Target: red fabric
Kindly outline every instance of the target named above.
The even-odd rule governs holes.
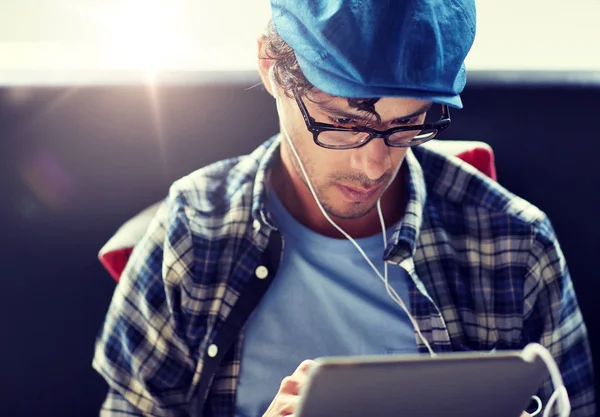
[[[474,167],[495,181],[497,180],[496,170],[494,160],[494,155],[491,149],[481,147],[477,147],[457,154],[456,156]],[[131,254],[132,250],[131,245],[126,247],[114,248],[109,249],[100,253],[99,259],[110,274],[114,280],[118,282],[123,271]],[[138,238],[138,236],[124,236],[125,241],[129,242]]]
[[[102,264],[107,270],[116,282],[118,282],[123,271],[131,254],[133,247],[126,247],[99,254],[99,259]]]
[[[481,148],[475,148],[456,155],[457,157],[471,165],[495,181],[497,181],[497,176],[493,152],[491,149]]]

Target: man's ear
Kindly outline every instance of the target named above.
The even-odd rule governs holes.
[[[258,68],[261,79],[266,89],[271,96],[275,97],[269,76],[269,72],[273,64],[273,60],[269,58],[266,52],[266,38],[262,33],[257,39],[257,48]]]

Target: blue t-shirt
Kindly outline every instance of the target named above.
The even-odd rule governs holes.
[[[269,201],[270,211],[283,236],[284,242],[283,256],[276,278],[261,302],[247,322],[236,403],[237,416],[244,417],[262,416],[276,394],[282,379],[291,374],[303,360],[331,356],[401,353],[417,353],[416,341],[412,324],[404,311],[388,295],[383,282],[349,240],[329,238],[318,234],[305,227],[290,215],[275,194],[271,191]],[[383,273],[383,239],[381,234],[356,240],[374,265]],[[388,281],[410,310],[407,281],[411,278],[400,266],[388,265]]]

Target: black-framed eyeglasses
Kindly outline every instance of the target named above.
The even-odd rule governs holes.
[[[308,130],[312,132],[314,141],[319,146],[330,149],[349,149],[361,147],[365,145],[375,138],[382,138],[388,147],[413,147],[424,143],[436,137],[438,133],[450,126],[451,122],[448,106],[441,105],[442,114],[440,119],[431,123],[417,124],[396,127],[381,131],[364,126],[345,127],[340,125],[317,122],[310,115],[303,101],[294,88],[293,94],[302,114]]]

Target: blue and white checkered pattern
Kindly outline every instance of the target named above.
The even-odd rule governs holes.
[[[277,139],[266,142],[250,155],[220,162],[197,171],[175,183],[141,242],[137,245],[117,287],[97,342],[93,366],[109,383],[109,392],[101,410],[101,416],[234,416],[244,323],[275,276],[283,244],[266,208],[266,181],[269,164],[280,147]],[[384,258],[405,268],[411,277],[410,288],[412,313],[434,351],[520,349],[530,342],[539,342],[550,350],[560,367],[571,400],[574,417],[593,416],[595,411],[591,357],[585,328],[565,261],[551,225],[544,213],[506,190],[456,158],[443,156],[422,147],[408,152],[406,161],[409,202],[399,229],[391,236]],[[552,389],[549,379],[539,393],[545,404]],[[420,352],[427,352],[421,341],[416,338]]]

